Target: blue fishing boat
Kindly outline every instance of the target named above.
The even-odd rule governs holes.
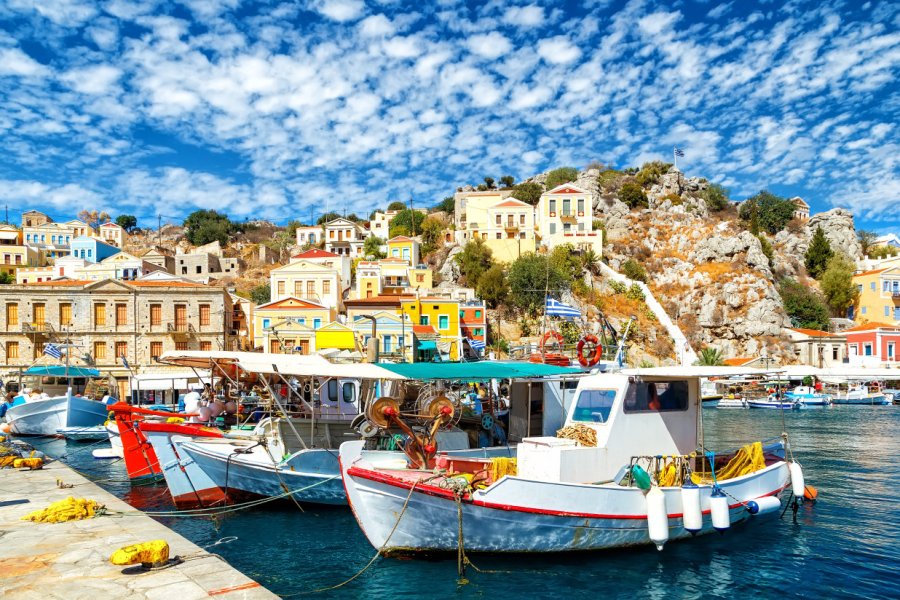
[[[785,398],[800,404],[800,408],[813,407],[826,407],[832,405],[832,396],[818,392],[813,387],[807,386],[797,386],[785,394]]]

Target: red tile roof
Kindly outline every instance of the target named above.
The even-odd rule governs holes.
[[[880,273],[887,270],[887,268],[883,268],[881,269],[877,269],[859,273],[858,274],[854,274],[853,277],[858,277],[876,274]]]
[[[742,366],[758,359],[755,357],[739,357],[735,358],[725,359],[724,362],[726,366]]]
[[[363,298],[348,300],[344,300],[344,305],[351,307],[359,305],[366,305],[387,304],[400,307],[401,300],[407,300],[414,299],[414,296],[404,295],[381,295],[367,298]]]
[[[339,258],[340,255],[323,250],[314,248],[298,254],[291,257],[294,258],[305,259],[312,258]]]
[[[56,286],[60,287],[73,286],[83,286],[93,282],[90,281],[82,280],[52,280],[54,281],[36,282],[31,282],[23,284],[29,286]]]
[[[812,337],[830,337],[841,334],[835,334],[824,331],[811,329],[799,328],[791,328],[792,330],[805,335]]]
[[[520,206],[530,207],[531,205],[516,199],[509,199],[498,204],[494,205],[494,208],[501,207],[522,207]]]
[[[197,287],[201,288],[214,287],[199,283],[180,281],[127,281],[126,284],[138,287]]]
[[[412,325],[413,333],[417,335],[426,334],[436,335],[437,333],[433,326],[429,325]]]
[[[406,236],[396,236],[390,239],[387,243],[396,242],[410,242],[415,241],[410,238]]]
[[[900,330],[900,326],[884,323],[875,322],[871,322],[855,326],[851,328],[846,329],[845,332],[868,331],[883,328],[892,329],[896,329]]]

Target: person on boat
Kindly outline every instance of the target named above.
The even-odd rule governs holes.
[[[0,403],[0,419],[3,419],[5,416],[7,411],[13,402],[15,396],[12,392],[8,392]]]
[[[658,411],[661,409],[661,405],[660,401],[655,383],[648,383],[648,410]]]
[[[192,388],[184,397],[184,412],[189,413],[197,413],[199,409],[201,401],[201,395],[196,388]],[[196,417],[191,417],[188,422],[199,422]]]

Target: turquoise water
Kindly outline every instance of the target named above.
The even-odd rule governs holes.
[[[572,555],[544,556],[472,556],[473,562],[488,574],[468,570],[468,585],[457,585],[455,556],[422,560],[380,559],[358,579],[335,591],[311,595],[317,597],[356,598],[369,593],[388,597],[491,598],[501,593],[510,597],[621,598],[770,598],[774,596],[816,598],[896,598],[900,573],[900,485],[900,407],[867,407],[859,406],[787,413],[787,428],[808,481],[820,490],[819,502],[801,506],[794,523],[789,510],[784,518],[734,528],[728,533],[668,544],[662,552],[647,548]],[[214,522],[207,519],[161,519],[164,523],[201,546],[231,536],[239,539],[210,549],[277,594],[294,595],[342,582],[363,567],[374,554],[348,509],[305,506],[303,512],[288,501],[222,517]],[[85,445],[53,440],[42,445],[52,455],[70,454],[65,460],[95,477],[114,479],[101,484],[143,510],[163,510],[172,508],[164,485],[133,487],[126,483],[123,463],[94,460]],[[779,411],[704,410],[704,422],[709,446],[729,449],[751,440],[776,436],[782,431]]]

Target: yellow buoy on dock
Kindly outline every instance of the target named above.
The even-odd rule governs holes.
[[[155,566],[163,564],[167,562],[169,558],[169,544],[164,540],[152,540],[154,541],[144,542],[124,547],[117,550],[110,556],[110,562],[115,565],[132,565],[141,564],[147,566]]]

